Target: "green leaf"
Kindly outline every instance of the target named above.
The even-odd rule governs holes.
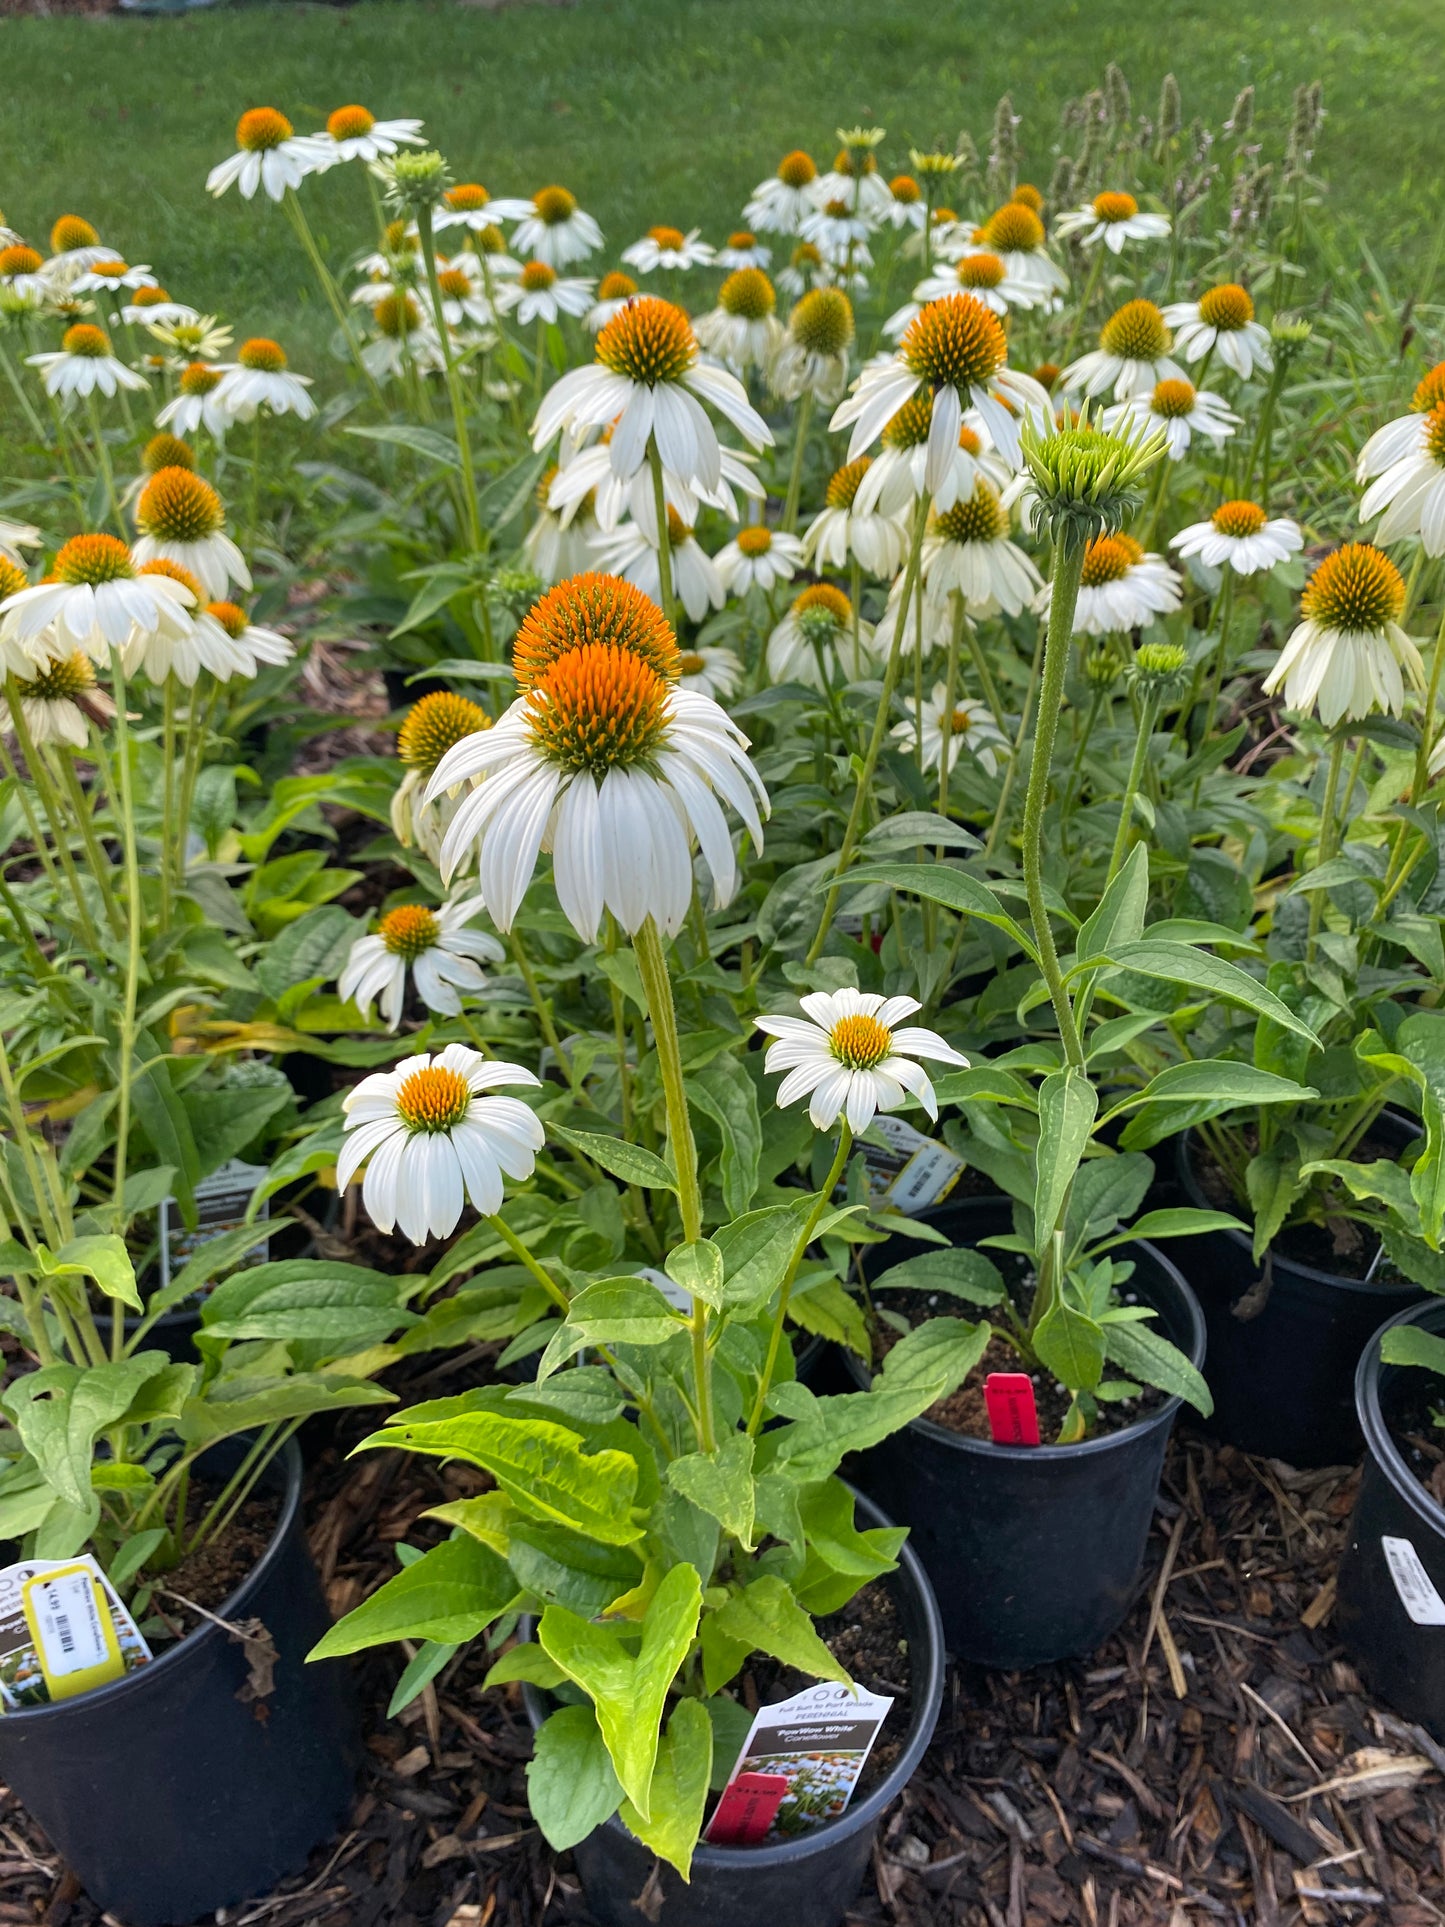
[[[789,1301],[787,1317],[805,1332],[845,1346],[864,1359],[870,1355],[870,1339],[860,1302],[850,1295],[831,1274],[827,1274],[794,1290]]]
[[[1149,892],[1149,867],[1146,846],[1141,842],[1133,849],[1096,908],[1079,929],[1075,946],[1077,958],[1084,959],[1102,954],[1114,945],[1136,941],[1142,936]]]
[[[1337,1177],[1356,1200],[1384,1202],[1408,1223],[1414,1211],[1414,1201],[1410,1186],[1410,1174],[1399,1164],[1391,1160],[1378,1160],[1365,1164],[1344,1160],[1314,1160],[1301,1166],[1299,1175],[1303,1180],[1322,1174]]]
[[[249,1148],[268,1122],[293,1101],[290,1089],[271,1085],[217,1090],[199,1086],[185,1092],[182,1097],[196,1145],[201,1174],[205,1176]]]
[[[1003,1279],[994,1263],[982,1251],[957,1246],[927,1251],[892,1266],[870,1282],[870,1290],[906,1289],[955,1297],[980,1306],[993,1306],[1003,1303],[1006,1294]]]
[[[1072,1180],[1092,1134],[1097,1108],[1097,1093],[1085,1074],[1071,1067],[1047,1075],[1039,1089],[1039,1133],[1034,1208],[1035,1237],[1040,1250],[1059,1225]]]
[[[888,1352],[878,1383],[882,1390],[932,1390],[931,1403],[954,1392],[980,1360],[993,1332],[987,1321],[973,1323],[949,1316],[933,1316],[902,1337]]]
[[[938,903],[962,915],[975,917],[1007,932],[1031,960],[1037,962],[1037,954],[1031,938],[1007,911],[991,889],[966,872],[940,864],[866,864],[846,872],[846,885],[876,883]]]
[[[553,1851],[565,1852],[581,1842],[616,1813],[623,1796],[592,1705],[564,1706],[553,1712],[534,1736],[532,1759],[527,1764],[528,1801],[532,1816]],[[557,1682],[564,1677],[559,1669],[551,1668]],[[487,1683],[497,1676],[495,1668]]]
[[[706,1238],[674,1247],[668,1254],[665,1265],[667,1274],[676,1284],[715,1311],[723,1307],[724,1265],[723,1254],[716,1244]]]
[[[178,1414],[180,1435],[190,1444],[206,1444],[269,1424],[302,1419],[313,1414],[394,1401],[395,1394],[362,1379],[317,1373],[294,1373],[282,1378],[262,1380],[240,1378],[224,1380],[224,1391],[209,1387],[203,1395],[188,1399]]]
[[[1253,1255],[1257,1263],[1285,1221],[1291,1208],[1307,1186],[1300,1172],[1300,1154],[1297,1146],[1286,1142],[1252,1157],[1245,1172],[1247,1194],[1255,1215]]]
[[[1182,1397],[1206,1417],[1213,1411],[1213,1401],[1205,1380],[1183,1352],[1153,1326],[1142,1320],[1107,1322],[1104,1327],[1105,1352],[1110,1363],[1122,1370],[1129,1378],[1146,1383],[1167,1394]]]
[[[315,980],[330,982],[344,966],[352,945],[364,927],[339,905],[331,904],[316,908],[285,927],[252,968],[266,995],[276,1001],[292,986]]]
[[[729,1052],[687,1078],[688,1093],[698,1108],[717,1124],[723,1140],[719,1172],[724,1203],[729,1217],[736,1218],[747,1212],[758,1186],[763,1139],[758,1104],[757,1089],[738,1055]]]
[[[460,460],[457,445],[453,438],[436,429],[417,424],[402,422],[373,425],[346,425],[345,433],[373,441],[397,445],[447,468],[457,469]]]
[[[579,1434],[551,1421],[475,1411],[432,1422],[400,1422],[363,1441],[363,1448],[386,1447],[412,1450],[443,1459],[460,1459],[490,1472],[517,1508],[529,1516],[569,1527],[603,1544],[622,1545],[637,1541],[643,1530],[631,1517],[638,1481],[638,1463],[626,1453],[611,1448],[590,1454],[584,1451]]]
[[[800,1605],[816,1617],[839,1610],[862,1585],[896,1568],[898,1551],[908,1535],[906,1527],[871,1528],[860,1532],[854,1523],[855,1498],[839,1478],[831,1478],[805,1490],[799,1497],[800,1520],[807,1533],[807,1557],[803,1573],[794,1586]]]
[[[397,1682],[387,1706],[386,1718],[394,1718],[419,1695],[443,1670],[461,1648],[457,1643],[424,1641],[405,1668]]]
[[[1040,1320],[1032,1335],[1033,1348],[1041,1364],[1072,1393],[1093,1392],[1101,1380],[1106,1351],[1105,1329],[1058,1297]]]
[[[1299,1084],[1292,1079],[1235,1060],[1207,1059],[1172,1065],[1159,1072],[1144,1088],[1111,1108],[1105,1121],[1146,1103],[1204,1101],[1221,1107],[1288,1102],[1318,1098],[1319,1091]]]
[[[550,1123],[549,1132],[624,1182],[647,1188],[677,1190],[677,1179],[670,1166],[661,1158],[644,1148],[604,1134],[574,1130]]]
[[[610,1610],[616,1601],[635,1590],[644,1575],[638,1552],[626,1547],[600,1544],[567,1529],[524,1518],[510,1521],[507,1557],[520,1586],[542,1603],[562,1605],[588,1619]]]
[[[36,1248],[42,1271],[47,1275],[83,1275],[92,1278],[104,1294],[138,1312],[144,1309],[136,1284],[134,1269],[125,1242],[117,1236],[104,1235],[77,1238],[68,1241],[54,1257],[43,1243]]]
[[[1110,952],[1110,960],[1118,968],[1203,993],[1207,999],[1221,999],[1271,1019],[1318,1047],[1320,1039],[1285,1003],[1242,969],[1208,952],[1180,943],[1145,938],[1140,942],[1121,945]]]
[[[256,1224],[239,1226],[207,1238],[169,1285],[151,1296],[146,1306],[147,1318],[153,1318],[199,1292],[222,1272],[235,1266],[264,1240],[289,1226],[294,1220],[284,1217]]]
[[[330,1629],[307,1656],[311,1660],[343,1656],[400,1638],[458,1645],[477,1636],[515,1602],[519,1589],[506,1561],[472,1537],[460,1537],[431,1549],[392,1577],[372,1595]]]
[[[1147,1212],[1128,1226],[1111,1244],[1135,1240],[1201,1235],[1211,1231],[1248,1230],[1240,1220],[1225,1212],[1187,1207],[1169,1207]]]
[[[799,1418],[759,1440],[759,1449],[767,1451],[769,1463],[799,1483],[809,1484],[831,1476],[846,1453],[866,1450],[926,1411],[935,1400],[932,1385],[908,1388],[887,1384],[883,1373],[879,1375],[870,1391],[814,1399],[806,1417]]]
[[[43,1367],[14,1381],[0,1398],[0,1405],[10,1416],[24,1445],[52,1490],[69,1505],[83,1509],[92,1506],[91,1459],[96,1438],[123,1417],[148,1379],[168,1370],[172,1362],[160,1352],[145,1352],[85,1369],[66,1363]]]
[[[136,1039],[132,1105],[133,1114],[155,1154],[154,1162],[173,1168],[175,1196],[187,1225],[195,1225],[194,1187],[201,1175],[199,1159],[187,1112],[172,1082],[169,1060],[162,1056],[150,1032],[144,1032]]]
[[[571,1302],[566,1323],[581,1334],[585,1345],[624,1343],[648,1346],[664,1343],[687,1328],[687,1323],[652,1283],[636,1277],[604,1281],[584,1288]]]
[[[417,1316],[400,1303],[405,1281],[370,1269],[333,1260],[291,1259],[251,1266],[217,1286],[201,1307],[203,1337],[215,1340],[263,1339],[274,1343],[302,1339],[327,1343],[338,1354],[362,1350],[417,1322]]]
[[[712,1771],[713,1729],[707,1711],[697,1699],[685,1698],[677,1703],[659,1747],[651,1783],[650,1816],[644,1817],[629,1800],[621,1806],[622,1823],[661,1859],[673,1866],[685,1881],[689,1881],[692,1856],[700,1834]]]
[[[727,1436],[713,1453],[696,1452],[684,1455],[667,1464],[667,1482],[672,1488],[716,1520],[748,1550],[752,1549],[755,1503],[752,1469],[755,1441],[743,1432]]]
[[[1394,1365],[1425,1368],[1439,1374],[1445,1374],[1445,1338],[1425,1331],[1418,1326],[1409,1323],[1391,1327],[1381,1336],[1380,1355],[1383,1362]]]
[[[667,1695],[696,1635],[702,1600],[701,1580],[692,1564],[679,1563],[661,1581],[642,1622],[640,1647],[635,1657],[627,1650],[622,1632],[615,1624],[595,1625],[559,1606],[547,1606],[537,1628],[539,1641],[552,1660],[591,1700],[621,1788],[643,1819],[651,1817],[650,1792],[659,1741],[659,1725]]]
[[[745,1315],[767,1303],[780,1285],[813,1201],[807,1196],[798,1203],[773,1206],[744,1215],[714,1232],[712,1241],[724,1256],[724,1305],[730,1310]]]
[[[508,1649],[488,1672],[483,1682],[483,1690],[513,1681],[530,1683],[544,1691],[550,1691],[562,1684],[566,1676],[534,1641],[520,1643]]]
[[[799,1605],[786,1581],[772,1573],[754,1580],[739,1593],[734,1593],[715,1614],[718,1629],[728,1641],[761,1651],[813,1677],[851,1686],[851,1678],[816,1631],[810,1615]]]

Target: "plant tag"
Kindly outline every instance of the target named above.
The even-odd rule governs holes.
[[[846,1809],[873,1744],[893,1703],[892,1698],[822,1681],[784,1701],[759,1709],[705,1836],[712,1844],[743,1844],[743,1836],[715,1831],[720,1826],[737,1825],[749,1810],[755,1827],[760,1809],[748,1806],[753,1797],[762,1800],[762,1782],[781,1780],[784,1784],[764,1833],[746,1836],[753,1845],[762,1837],[791,1837],[840,1816]],[[730,1800],[734,1788],[747,1779],[753,1788]]]
[[[993,1442],[1009,1445],[1037,1446],[1041,1443],[1033,1383],[1027,1374],[996,1372],[987,1375],[984,1388],[986,1407]]]
[[[152,1653],[129,1612],[91,1555],[67,1561],[25,1561],[0,1569],[0,1711],[16,1710],[76,1695],[151,1661]]]
[[[166,1197],[159,1210],[159,1256],[161,1289],[169,1286],[175,1273],[208,1241],[243,1224],[255,1189],[268,1174],[267,1167],[231,1160],[194,1186],[198,1222],[194,1231],[183,1223],[175,1197]],[[242,1262],[248,1264],[264,1262],[268,1254],[268,1237],[260,1225],[269,1215],[269,1199],[258,1211],[258,1241]]]
[[[785,1775],[744,1772],[737,1775],[725,1788],[708,1830],[708,1839],[712,1844],[751,1845],[762,1843],[768,1833],[790,1784]]]
[[[1381,1546],[1399,1599],[1412,1623],[1424,1626],[1445,1626],[1445,1603],[1409,1539],[1381,1536]]]
[[[871,1198],[910,1216],[942,1200],[954,1186],[965,1165],[964,1159],[943,1144],[929,1138],[900,1117],[879,1113],[870,1128],[885,1140],[883,1146],[865,1140],[859,1147],[865,1166]]]
[[[694,1307],[692,1294],[660,1269],[644,1266],[638,1267],[634,1275],[652,1284],[673,1308],[689,1318],[692,1314]]]

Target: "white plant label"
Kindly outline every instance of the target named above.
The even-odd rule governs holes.
[[[193,1230],[184,1225],[176,1199],[166,1197],[159,1213],[161,1287],[166,1288],[189,1259],[208,1241],[243,1224],[255,1189],[268,1174],[267,1167],[252,1165],[233,1158],[195,1186],[197,1225]],[[269,1200],[260,1207],[257,1223],[257,1243],[240,1263],[249,1264],[264,1262],[268,1254],[268,1236],[264,1222],[269,1215]]]
[[[38,1576],[27,1588],[39,1651],[47,1671],[58,1678],[104,1665],[110,1653],[92,1576],[88,1569],[76,1568],[51,1576]]]
[[[639,1266],[634,1275],[653,1285],[670,1305],[685,1316],[691,1317],[694,1307],[693,1295],[661,1270],[653,1267]]]
[[[93,1555],[81,1555],[69,1561],[27,1560],[0,1569],[0,1712],[46,1704],[61,1694],[51,1691],[51,1682],[74,1681],[73,1690],[82,1690],[151,1661],[150,1648]],[[108,1616],[110,1637],[100,1615]]]
[[[894,1703],[890,1697],[823,1681],[784,1701],[759,1708],[705,1835],[713,1844],[795,1836],[839,1817],[846,1809],[879,1731]],[[745,1804],[734,1789],[747,1788],[750,1798]],[[769,1817],[766,1831],[758,1831],[765,1814]]]
[[[1411,1622],[1423,1626],[1445,1626],[1445,1603],[1411,1542],[1407,1539],[1382,1535],[1381,1546],[1398,1596]]]
[[[965,1160],[945,1145],[924,1135],[901,1117],[880,1113],[874,1119],[871,1129],[884,1139],[887,1148],[866,1141],[860,1146],[873,1199],[910,1216],[942,1200],[953,1187],[965,1166]]]

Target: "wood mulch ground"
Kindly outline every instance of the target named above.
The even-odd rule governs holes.
[[[1356,1484],[1351,1470],[1299,1473],[1184,1435],[1171,1447],[1143,1590],[1124,1628],[1089,1659],[1009,1676],[956,1667],[927,1763],[884,1823],[869,1884],[849,1919],[863,1927],[1202,1927],[1211,1922],[1423,1927],[1445,1919],[1445,1749],[1368,1697],[1331,1631],[1333,1576]],[[349,1829],[318,1851],[306,1873],[271,1895],[217,1917],[224,1927],[586,1927],[590,1919],[567,1857],[554,1858],[528,1820],[523,1770],[530,1739],[519,1702],[478,1691],[485,1661],[465,1654],[396,1722],[384,1717],[401,1658],[383,1651],[360,1662],[370,1753]],[[475,1474],[383,1453],[346,1462],[347,1434],[312,1439],[311,1539],[336,1611],[346,1610],[392,1570],[395,1541],[429,1542],[423,1508],[476,1486]],[[92,1927],[100,1918],[13,1798],[0,1794],[0,1922]],[[457,1359],[407,1388],[414,1397],[449,1390],[475,1370]]]

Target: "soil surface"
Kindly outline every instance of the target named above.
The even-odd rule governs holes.
[[[1380,1257],[1379,1240],[1353,1218],[1342,1216],[1320,1223],[1287,1224],[1273,1240],[1272,1251],[1279,1257],[1312,1269],[1355,1280],[1364,1280],[1396,1288],[1407,1282],[1394,1267]],[[1201,1191],[1213,1207],[1235,1213],[1246,1225],[1252,1216],[1248,1203],[1236,1195],[1225,1172],[1214,1162],[1205,1146],[1196,1137],[1191,1148],[1194,1172]],[[1368,1137],[1351,1154],[1360,1163],[1397,1158],[1397,1144]]]
[[[1333,1584],[1358,1475],[1346,1468],[1303,1473],[1223,1449],[1180,1428],[1171,1446],[1139,1595],[1121,1630],[1087,1658],[1015,1675],[951,1668],[938,1732],[921,1769],[883,1821],[866,1887],[848,1917],[851,1927],[1394,1927],[1435,1927],[1445,1916],[1445,1747],[1369,1696],[1332,1630]],[[488,1661],[477,1648],[463,1653],[397,1721],[384,1712],[405,1656],[384,1648],[357,1661],[370,1746],[350,1824],[316,1851],[306,1872],[224,1915],[228,1927],[593,1927],[569,1856],[552,1855],[528,1817],[524,1771],[531,1738],[517,1688],[480,1693]],[[418,1517],[427,1507],[477,1488],[477,1474],[387,1452],[344,1458],[368,1421],[352,1413],[331,1431],[310,1428],[308,1502],[311,1541],[334,1611],[345,1612],[394,1570],[396,1541],[429,1544],[440,1528]],[[0,1794],[0,1927],[103,1927],[100,1916],[12,1795]],[[461,1390],[476,1374],[452,1364],[453,1376],[432,1368],[424,1395]]]
[[[1445,1421],[1445,1382],[1427,1370],[1401,1370],[1391,1387],[1384,1413],[1388,1428],[1405,1464],[1438,1504],[1445,1508]]]
[[[214,1614],[251,1573],[271,1543],[279,1521],[282,1500],[273,1493],[259,1493],[247,1499],[223,1534],[195,1551],[168,1572],[149,1575],[160,1595],[156,1603],[166,1622],[182,1636],[203,1622],[203,1616],[190,1609],[196,1605]],[[188,1507],[188,1520],[193,1529],[220,1495],[221,1489],[193,1479]]]

